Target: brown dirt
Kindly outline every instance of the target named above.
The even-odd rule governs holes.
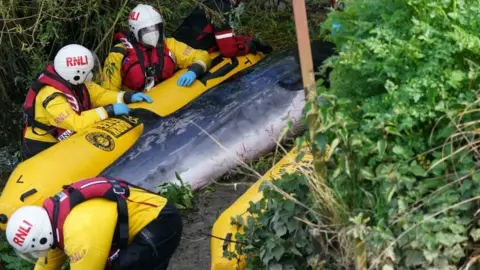
[[[212,227],[215,221],[221,213],[225,210],[241,195],[250,187],[243,185],[237,185],[236,191],[233,185],[229,184],[219,184],[211,187],[213,187],[215,191],[201,191],[197,194],[196,205],[194,210],[183,213],[183,222],[184,226],[182,239],[179,247],[170,262],[169,269],[180,270],[192,270],[190,269],[206,270],[210,269],[210,237],[207,235],[211,233]]]

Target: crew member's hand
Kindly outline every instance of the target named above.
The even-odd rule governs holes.
[[[186,87],[191,85],[194,81],[196,78],[196,74],[192,71],[188,71],[180,76],[177,82],[177,85],[180,86]]]
[[[125,104],[121,103],[116,103],[118,104],[112,104],[113,110],[115,116],[128,114],[130,112],[130,108]]]
[[[139,92],[132,95],[131,100],[131,101],[135,103],[136,102],[147,101],[145,102],[151,103],[153,102],[152,98],[147,95],[147,94]]]

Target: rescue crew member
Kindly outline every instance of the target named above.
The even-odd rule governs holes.
[[[171,257],[179,245],[182,231],[182,219],[176,208],[165,198],[121,180],[102,177],[96,177],[75,182],[52,197],[45,200],[42,206],[24,206],[16,210],[9,219],[6,228],[6,237],[8,242],[19,256],[35,264],[35,270],[60,270],[68,255],[71,270],[100,270],[104,269],[129,270],[160,270],[167,269]]]
[[[210,53],[218,50],[224,57],[232,57],[241,56],[259,51],[265,53],[269,53],[273,50],[270,46],[263,43],[248,36],[235,35],[226,15],[225,18],[226,21],[217,26],[212,21],[212,20],[201,5],[197,5],[190,15],[185,19],[173,35],[174,38],[191,46],[196,49],[206,50]],[[203,0],[202,4],[212,10],[222,13],[226,13],[237,7],[242,2],[246,0]]]
[[[66,139],[76,132],[104,119],[115,116],[129,113],[128,103],[144,101],[151,103],[151,98],[142,93],[131,93],[111,91],[105,89],[92,81],[94,74],[98,76],[100,71],[98,59],[94,59],[94,54],[86,48],[77,44],[71,44],[61,48],[55,56],[53,65],[49,64],[30,87],[27,93],[24,108],[26,124],[23,134],[23,143],[22,152],[23,158],[27,159],[39,153],[60,141]]]
[[[103,72],[103,86],[108,89],[117,90],[122,89],[122,86],[134,91],[140,91],[149,90],[160,82],[173,76],[177,68],[183,69],[188,67],[188,71],[181,75],[176,84],[185,87],[189,86],[209,69],[211,61],[208,51],[196,50],[187,45],[172,38],[165,38],[164,31],[164,21],[160,13],[150,5],[138,4],[129,15],[129,31],[120,32],[114,35],[114,43],[118,43],[112,49],[105,61]]]

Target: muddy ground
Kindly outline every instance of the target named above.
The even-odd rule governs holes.
[[[236,190],[231,181],[217,184],[197,193],[196,198],[195,209],[183,213],[183,222],[184,226],[182,239],[180,245],[170,263],[168,270],[189,270],[193,269],[200,270],[206,270],[210,269],[210,237],[206,234],[210,234],[213,225],[218,216],[226,209],[254,183],[254,179],[246,178],[238,182],[244,183],[237,185]]]

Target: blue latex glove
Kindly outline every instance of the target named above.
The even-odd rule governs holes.
[[[132,102],[136,102],[145,101],[149,103],[152,103],[152,98],[147,95],[144,93],[139,92],[132,95],[131,100]]]
[[[177,85],[180,86],[189,86],[193,83],[196,78],[196,74],[192,71],[188,71],[180,76],[177,82]]]
[[[116,103],[118,104],[112,104],[113,108],[113,109],[115,116],[126,114],[128,114],[130,110],[130,109],[126,104],[120,103]]]

